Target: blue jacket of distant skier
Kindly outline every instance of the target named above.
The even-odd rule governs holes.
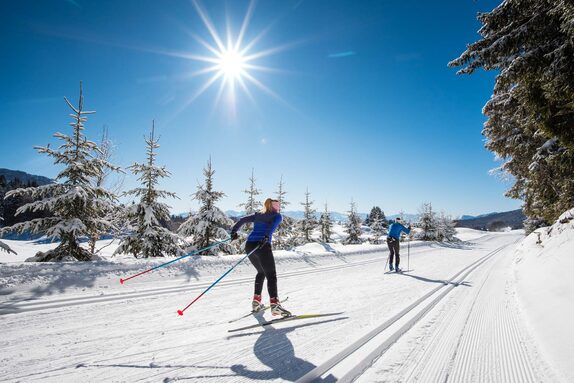
[[[395,222],[390,225],[388,233],[388,236],[396,239],[400,239],[401,232],[405,232],[407,235],[410,234],[410,229],[397,222]]]
[[[246,223],[255,223],[252,232],[248,235],[247,241],[252,242],[258,242],[266,237],[268,238],[267,242],[271,243],[272,239],[272,235],[275,230],[282,221],[282,216],[277,212],[268,212],[264,213],[256,213],[242,218],[232,227],[231,233],[237,232],[242,225]]]

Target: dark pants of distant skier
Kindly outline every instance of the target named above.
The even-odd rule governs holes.
[[[389,264],[392,268],[393,262],[393,257],[396,257],[395,264],[395,268],[399,268],[400,258],[399,252],[400,250],[400,241],[397,239],[391,237],[387,237],[387,244],[389,248],[390,253],[389,256]]]
[[[257,270],[257,274],[255,280],[255,284],[254,295],[261,295],[263,287],[264,280],[267,279],[267,288],[270,297],[274,298],[278,296],[277,287],[277,279],[276,270],[271,244],[266,243],[253,252],[249,257],[251,262]],[[245,247],[245,251],[248,253],[254,250],[260,244],[257,242],[253,242],[247,241]]]

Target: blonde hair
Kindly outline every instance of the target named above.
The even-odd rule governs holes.
[[[267,198],[264,203],[262,209],[259,211],[262,213],[272,212],[272,203],[275,202],[279,202],[278,200],[270,199],[272,198]]]

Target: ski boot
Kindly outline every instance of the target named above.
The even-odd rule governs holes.
[[[252,305],[252,312],[255,313],[259,312],[263,310],[264,310],[265,306],[261,303],[261,299],[262,299],[261,295],[255,295],[253,296]]]
[[[397,264],[395,267],[395,272],[398,273],[402,273],[402,268],[401,270]]]
[[[389,268],[391,272],[395,270],[394,269],[392,265],[389,265]]]
[[[288,317],[292,315],[289,311],[282,307],[278,298],[271,298],[270,301],[270,306],[272,315],[277,316]]]

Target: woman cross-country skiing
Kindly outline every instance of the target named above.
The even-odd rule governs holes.
[[[253,229],[249,235],[244,249],[248,253],[253,252],[249,257],[251,262],[257,270],[255,281],[254,294],[252,304],[252,312],[258,312],[265,308],[261,301],[261,296],[264,280],[267,279],[267,287],[270,298],[270,306],[272,315],[291,316],[290,312],[281,306],[278,296],[277,287],[277,278],[275,264],[271,246],[272,234],[281,222],[280,205],[279,201],[268,198],[265,202],[263,208],[260,212],[241,218],[233,227],[231,231],[231,237],[233,241],[238,238],[237,232],[242,225],[246,223],[253,223]]]

